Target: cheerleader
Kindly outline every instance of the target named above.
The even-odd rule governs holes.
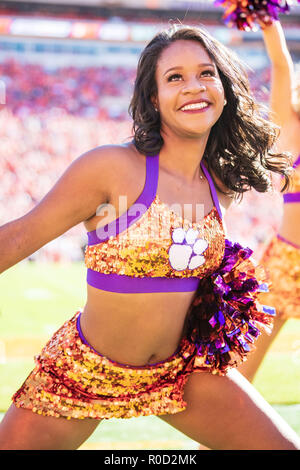
[[[156,415],[191,438],[213,449],[300,449],[299,437],[234,368],[246,356],[262,328],[272,328],[272,309],[265,308],[256,301],[263,278],[250,260],[251,251],[226,240],[223,215],[235,195],[253,186],[263,192],[269,188],[269,169],[288,178],[285,165],[280,167],[270,164],[276,132],[273,125],[262,117],[251,95],[246,75],[234,54],[201,29],[181,26],[159,33],[146,47],[139,62],[133,98],[130,107],[134,123],[134,138],[125,145],[106,146],[94,149],[75,160],[50,192],[30,213],[0,227],[0,246],[4,248],[0,260],[0,273],[75,225],[83,221],[88,232],[88,244],[85,257],[88,295],[86,305],[57,331],[37,357],[34,369],[13,397],[13,402],[0,425],[0,449],[77,449],[103,419]],[[100,204],[118,209],[119,196],[127,195],[128,210],[109,215],[106,226],[97,210]],[[190,213],[178,213],[183,204],[190,204]],[[197,203],[204,211],[197,212]]]
[[[271,62],[271,87],[270,98],[271,118],[280,128],[280,133],[276,148],[280,151],[289,151],[293,158],[294,170],[292,189],[283,195],[283,217],[278,234],[273,237],[266,249],[260,262],[265,267],[271,282],[270,292],[264,295],[264,300],[275,306],[277,314],[274,323],[272,334],[268,336],[264,335],[260,337],[257,343],[257,349],[239,369],[251,382],[269,347],[285,323],[289,318],[300,318],[300,167],[300,76],[294,73],[294,66],[286,42],[283,30],[279,21],[274,20],[269,24],[261,23],[264,41],[267,53]]]

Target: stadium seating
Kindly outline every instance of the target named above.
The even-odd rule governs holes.
[[[41,65],[20,63],[11,59],[0,63],[0,76],[6,87],[6,102],[0,106],[0,137],[1,145],[0,168],[1,183],[0,192],[0,225],[26,213],[46,194],[73,159],[89,149],[100,145],[126,141],[131,133],[131,124],[127,111],[135,74],[135,70],[129,67],[91,67],[85,68],[67,67],[51,70]],[[277,227],[280,219],[281,198],[260,195],[252,192],[246,195],[241,206],[234,205],[227,217],[229,230],[232,237],[243,241],[256,250],[269,238]],[[86,242],[82,223],[42,249],[32,257],[53,260],[70,260],[82,259],[82,251],[79,247]],[[253,90],[261,101],[267,101],[268,91],[265,84],[269,82],[269,70],[265,69],[250,75]],[[240,220],[237,227],[236,220]]]

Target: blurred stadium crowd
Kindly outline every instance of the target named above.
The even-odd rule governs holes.
[[[0,196],[0,225],[23,215],[39,201],[54,184],[72,160],[88,150],[99,145],[127,141],[131,134],[131,122],[124,106],[118,107],[117,103],[129,102],[136,70],[130,66],[109,67],[105,66],[83,67],[69,66],[51,69],[43,65],[18,62],[15,58],[3,60],[0,66],[0,77],[6,88],[6,101],[0,105],[0,137],[1,147],[0,170],[1,181]],[[277,228],[280,221],[281,209],[281,196],[277,193],[266,195],[250,192],[239,206],[234,204],[227,217],[227,223],[230,236],[247,244],[259,254],[259,251]],[[32,258],[51,260],[82,260],[82,248],[86,242],[83,226],[78,226],[37,252]],[[268,67],[250,75],[251,86],[260,101],[267,102],[270,73]]]

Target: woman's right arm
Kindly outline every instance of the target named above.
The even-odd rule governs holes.
[[[17,219],[11,221],[0,227],[0,273],[27,257],[46,244],[64,233],[72,227],[94,215],[98,206],[109,199],[109,182],[112,177],[109,161],[116,152],[115,148],[109,146],[94,149],[82,155],[71,164],[54,186],[38,204],[27,214]]]

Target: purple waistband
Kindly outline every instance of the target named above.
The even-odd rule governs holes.
[[[198,277],[182,278],[150,277],[133,277],[111,273],[112,274],[106,274],[100,273],[91,269],[87,269],[87,283],[93,287],[106,291],[121,293],[141,293],[176,292],[191,292],[196,291],[199,281]]]
[[[293,203],[300,202],[300,192],[297,192],[293,193],[287,193],[283,195],[283,199],[284,203]]]

